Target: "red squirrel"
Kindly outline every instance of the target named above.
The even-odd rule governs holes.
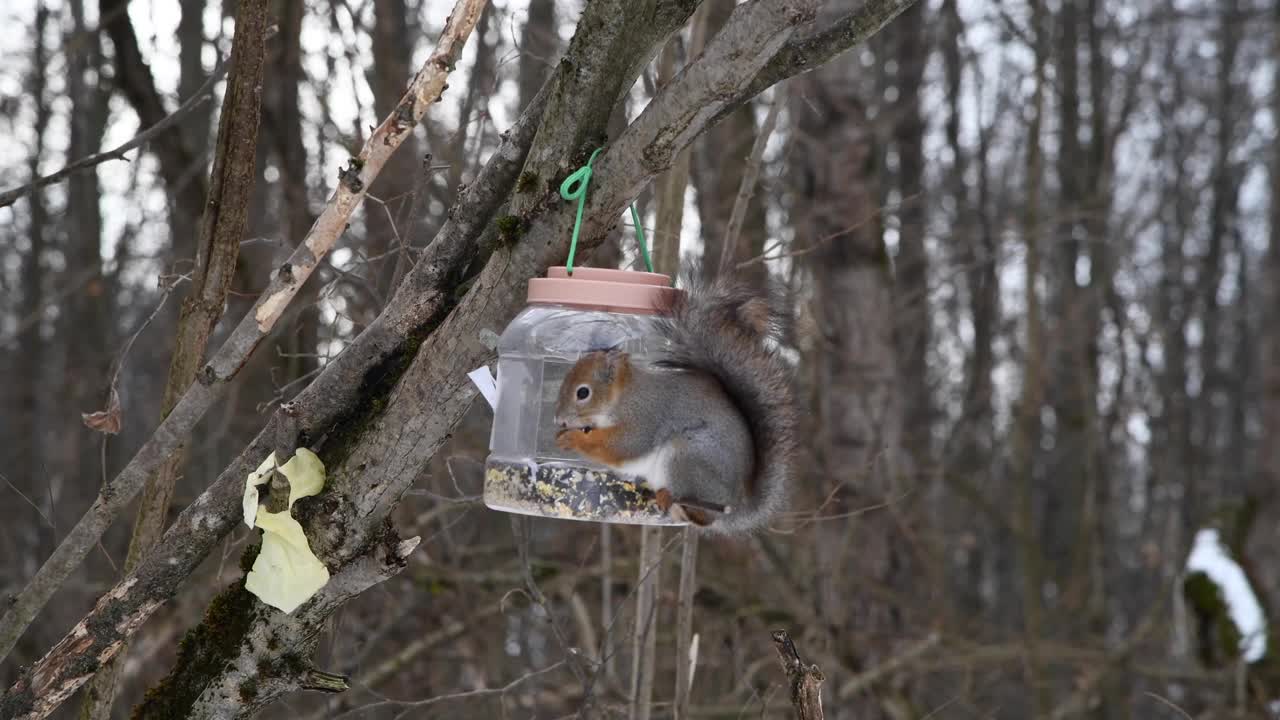
[[[654,362],[641,364],[617,349],[588,352],[575,362],[560,387],[556,408],[557,444],[617,471],[638,478],[655,491],[660,508],[674,518],[714,532],[736,534],[757,531],[785,506],[793,468],[796,416],[790,369],[771,342],[778,332],[776,305],[760,292],[726,279],[700,280],[696,267],[687,270],[686,292],[668,309],[658,311],[658,332],[668,342]]]

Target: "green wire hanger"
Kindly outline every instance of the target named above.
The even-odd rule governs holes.
[[[566,267],[567,274],[572,276],[576,251],[585,203],[586,191],[592,175],[592,164],[603,148],[598,148],[592,154],[586,164],[567,177],[560,187],[560,196],[568,201],[578,200],[578,204]],[[655,272],[645,240],[642,224],[633,201],[630,205],[630,210],[637,237],[638,245],[646,267],[649,272]]]

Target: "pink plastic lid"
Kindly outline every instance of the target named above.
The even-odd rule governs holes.
[[[571,277],[564,266],[549,267],[546,278],[531,278],[528,284],[528,303],[555,304],[638,314],[651,314],[668,307],[681,291],[671,287],[671,278],[665,274],[583,267],[575,268]]]

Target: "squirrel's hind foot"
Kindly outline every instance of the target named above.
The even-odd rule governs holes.
[[[712,517],[708,512],[697,508],[681,505],[675,505],[674,510],[678,511],[679,518],[673,511],[673,516],[699,527],[704,527],[709,526],[712,522]]]
[[[701,509],[677,503],[668,489],[663,488],[656,491],[656,502],[661,510],[677,521],[690,523],[696,526],[705,527],[711,524],[712,520],[710,513]]]

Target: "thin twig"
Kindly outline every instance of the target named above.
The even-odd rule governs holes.
[[[530,523],[525,517],[513,514],[510,519],[517,544],[518,553],[521,563],[525,588],[531,600],[541,607],[547,618],[553,633],[563,650],[570,659],[577,660],[582,656],[575,650],[553,615],[551,606],[545,595],[539,587],[533,577],[530,559],[531,530]],[[580,682],[585,683],[586,674],[576,661],[570,664],[571,669]]]
[[[851,698],[858,693],[876,683],[881,679],[920,657],[936,646],[940,641],[940,636],[937,632],[929,634],[925,637],[884,662],[853,677],[840,686],[838,695],[843,701]]]
[[[638,590],[636,597],[636,622],[633,647],[631,695],[631,720],[649,720],[652,710],[652,694],[656,649],[656,623],[661,583],[661,526],[642,526]]]
[[[776,254],[771,254],[779,249],[780,243],[766,250],[759,255],[736,264],[737,269],[743,269],[755,264],[787,258],[794,258],[803,256],[821,249],[825,244],[855,232],[892,210],[899,210],[920,196],[916,194],[905,198],[897,205],[879,207],[868,216],[849,226],[840,229],[811,243],[805,247],[790,251]]]
[[[42,298],[39,306],[20,320],[8,335],[0,338],[0,348],[14,347],[29,329],[40,324],[43,319],[48,308],[58,304],[68,297],[84,288],[89,282],[102,276],[101,267],[95,264],[78,272],[61,288],[55,292]]]
[[[34,190],[65,179],[75,172],[93,167],[111,160],[127,160],[123,154],[139,147],[183,120],[186,116],[209,100],[209,96],[217,82],[221,80],[228,70],[228,64],[224,61],[220,61],[203,85],[175,111],[133,138],[113,149],[94,154],[80,159],[49,175],[38,178],[31,182],[0,193],[0,207],[11,205],[19,199]]]
[[[693,600],[697,584],[696,572],[698,541],[698,532],[693,526],[686,526],[682,532],[683,540],[677,618],[676,685],[674,699],[674,716],[676,720],[683,720],[688,717],[688,707],[691,693],[694,657],[690,652],[693,620]]]
[[[775,91],[764,122],[756,136],[735,198],[722,246],[719,267],[719,275],[725,276],[733,269],[736,247],[749,204],[755,192],[763,160],[763,155],[777,122],[778,114],[788,95],[786,89],[788,85],[784,82]]]
[[[1144,691],[1144,694],[1162,703],[1178,713],[1180,715],[1187,720],[1195,720],[1185,710],[1170,700],[1156,693],[1149,691]]]
[[[40,515],[43,520],[56,530],[53,520],[35,503],[2,473],[0,473],[0,481],[2,481],[16,493]]]
[[[607,630],[612,626],[613,618],[613,594],[612,589],[613,577],[612,570],[613,558],[611,525],[603,522],[600,527],[601,549],[600,561],[601,573],[601,625]],[[597,656],[603,662],[605,675],[611,681],[616,681],[616,665],[613,661],[612,654],[605,654],[605,648],[601,647]]]
[[[173,280],[167,284],[159,301],[148,316],[131,335],[115,361],[115,366],[109,386],[113,390],[117,389],[120,374],[126,360],[137,339],[158,316],[177,286],[184,280],[190,280],[189,276],[175,276]]]
[[[528,680],[554,671],[567,664],[567,661],[562,660],[542,669],[533,671],[522,676],[499,688],[485,688],[413,701],[386,700],[356,708],[335,716],[334,720],[386,707],[402,707],[410,709],[423,709],[441,703],[505,694]]]

